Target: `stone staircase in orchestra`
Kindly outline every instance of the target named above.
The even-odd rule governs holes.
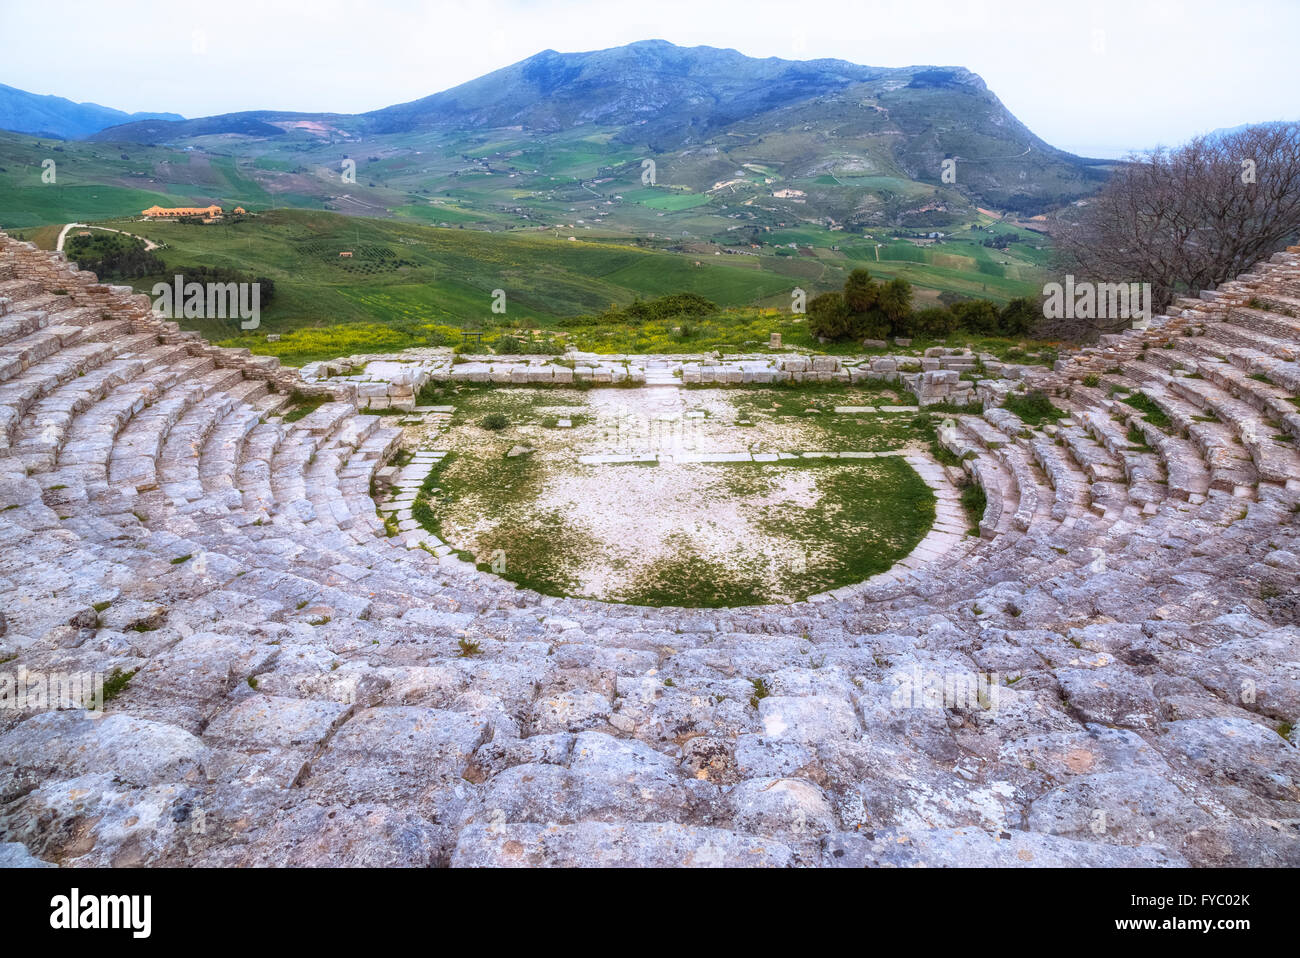
[[[953,414],[941,440],[987,499],[978,534],[944,557],[816,601],[741,609],[650,609],[538,595],[388,533],[371,485],[402,439],[390,420],[362,412],[352,387],[306,382],[271,359],[216,347],[152,315],[146,299],[0,233],[0,674],[131,676],[102,711],[0,708],[0,862],[105,865],[519,865],[552,864],[755,865],[1300,865],[1300,629],[1300,248],[1290,248],[1213,293],[1025,375],[1066,417],[1031,427],[983,389],[984,410]],[[980,695],[935,703],[926,695],[976,676],[992,680]]]

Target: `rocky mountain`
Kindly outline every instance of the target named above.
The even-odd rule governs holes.
[[[585,124],[628,128],[628,136],[644,142],[660,134],[688,140],[692,133],[715,128],[780,107],[895,72],[836,60],[789,61],[777,58],[753,59],[734,50],[703,47],[684,48],[658,39],[611,49],[580,53],[559,53],[551,49],[441,93],[366,114],[376,131],[388,132],[448,128],[470,129],[519,126],[531,131],[554,132]]]
[[[638,184],[646,157],[658,163],[660,187],[677,192],[673,197],[639,194],[635,200],[665,212],[708,204],[710,212],[771,227],[794,221],[831,229],[865,229],[887,224],[937,230],[971,218],[977,206],[1034,216],[1093,193],[1107,176],[1107,161],[1087,160],[1054,148],[1024,126],[974,72],[955,66],[874,67],[827,59],[804,61],[748,57],[734,50],[650,40],[610,49],[577,53],[548,50],[440,93],[359,115],[250,111],[193,119],[142,118],[85,134],[91,142],[193,150],[248,159],[240,168],[272,193],[288,193],[349,212],[383,213],[397,205],[424,204],[434,190],[491,213],[547,222],[595,192],[591,184]],[[366,176],[343,202],[328,188],[330,176],[354,151],[365,160]],[[217,188],[181,163],[154,166],[154,179],[177,187]],[[485,196],[481,181],[514,176],[513,193]],[[696,223],[708,233],[736,224]]]
[[[105,128],[139,120],[181,121],[183,117],[174,113],[129,113],[92,103],[78,103],[62,97],[35,94],[0,83],[0,129],[60,139],[80,139]]]

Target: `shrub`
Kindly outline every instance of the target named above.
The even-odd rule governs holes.
[[[853,314],[863,314],[876,307],[879,298],[880,288],[872,279],[868,270],[861,268],[853,270],[845,281],[843,299],[848,311]]]
[[[165,273],[166,267],[164,261],[155,254],[146,250],[144,242],[136,238],[113,233],[96,232],[89,236],[73,236],[66,242],[65,251],[69,259],[76,261],[81,268],[94,272],[101,278],[129,279]]]
[[[877,297],[877,307],[887,321],[890,332],[895,335],[911,333],[911,325],[913,293],[911,284],[904,279],[896,278],[882,286]]]
[[[914,329],[918,334],[935,338],[944,338],[957,330],[959,324],[956,316],[948,309],[941,307],[931,307],[918,311],[913,318],[912,325]]]
[[[510,423],[504,413],[497,412],[486,415],[480,422],[480,426],[485,429],[493,431],[498,431],[506,428]]]
[[[851,334],[850,314],[843,296],[839,293],[831,292],[814,297],[808,304],[807,320],[809,332],[812,336],[835,340],[846,338]]]
[[[1010,300],[999,314],[999,331],[1008,336],[1019,336],[1029,334],[1042,317],[1041,306],[1034,300],[1022,297]]]
[[[995,304],[987,300],[965,300],[953,303],[951,310],[958,320],[960,326],[968,331],[984,334],[992,334],[998,331],[1000,318]]]

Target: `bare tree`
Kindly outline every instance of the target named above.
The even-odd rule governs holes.
[[[1163,310],[1177,296],[1211,289],[1241,273],[1300,234],[1300,124],[1277,123],[1251,127],[1233,133],[1198,137],[1176,150],[1161,149],[1129,159],[1059,237],[1062,268],[1079,278],[1100,282],[1151,283],[1154,309]]]

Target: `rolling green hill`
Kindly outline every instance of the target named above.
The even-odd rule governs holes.
[[[507,290],[510,322],[541,328],[638,298],[693,291],[724,307],[788,310],[793,287],[813,294],[841,287],[848,270],[865,265],[880,279],[905,278],[915,285],[918,306],[953,297],[984,297],[1000,302],[1041,290],[1051,241],[988,209],[1024,214],[1052,208],[1094,190],[1106,166],[1055,150],[1020,124],[974,74],[958,67],[873,68],[837,61],[757,60],[732,51],[651,42],[582,54],[545,53],[435,96],[362,115],[249,112],[179,121],[149,118],[68,142],[0,131],[0,227],[49,244],[65,222],[103,223],[158,240],[168,270],[201,264],[274,279],[277,291],[256,338],[215,323],[198,326],[206,335],[270,349],[265,334],[281,334],[285,359],[457,339],[459,329],[503,322],[487,310],[492,289]],[[147,206],[205,206],[251,210],[248,220],[204,226],[138,221]],[[956,182],[940,179],[944,159],[956,160]],[[51,161],[55,180],[41,177]]]
[[[362,323],[386,325],[408,333],[420,326],[479,327],[499,322],[547,327],[556,320],[670,292],[695,292],[723,306],[749,305],[790,290],[796,281],[755,261],[703,262],[686,255],[642,250],[616,242],[572,242],[549,233],[492,234],[482,231],[434,228],[398,222],[293,210],[277,210],[234,223],[207,226],[119,219],[99,223],[158,241],[167,272],[130,281],[143,292],[187,266],[226,267],[275,280],[275,298],[262,316],[261,334]],[[186,323],[219,340],[238,333],[237,320]],[[506,291],[508,313],[503,317],[491,313],[492,294],[497,288]]]
[[[801,250],[801,255],[725,255],[703,243],[698,251],[673,252],[638,248],[619,236],[585,235],[581,241],[539,230],[496,233],[301,210],[275,210],[235,222],[201,225],[120,218],[97,223],[156,241],[166,270],[129,281],[142,292],[193,266],[227,268],[275,281],[275,293],[255,334],[240,331],[237,320],[181,321],[212,339],[281,355],[288,362],[302,362],[353,352],[398,349],[414,345],[456,345],[462,329],[496,330],[519,327],[558,331],[569,318],[672,293],[692,292],[726,308],[776,309],[787,315],[795,286],[811,295],[841,287],[848,270],[865,264],[882,279],[900,275],[918,284],[918,303],[930,302],[941,292],[1000,301],[1037,291],[1033,264],[1004,267],[973,239],[951,243],[952,253],[892,243],[878,264],[871,246]],[[51,246],[58,230],[44,227],[13,231],[13,235]],[[494,290],[505,290],[507,310],[503,316],[490,311]],[[267,343],[266,334],[280,334],[281,342]]]

